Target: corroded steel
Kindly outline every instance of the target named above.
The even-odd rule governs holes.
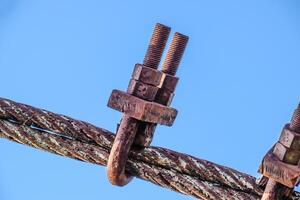
[[[109,180],[113,185],[122,186],[126,185],[127,184],[131,181],[133,177],[129,174],[125,173],[125,169],[126,163],[128,159],[128,154],[130,150],[136,134],[138,126],[138,120],[135,119],[131,117],[125,115],[122,119],[122,123],[120,125],[117,133],[112,147],[110,153],[107,164],[107,172]]]
[[[274,150],[273,150],[269,152],[268,153],[264,158],[263,164],[260,169],[260,173],[261,173],[265,176],[285,185],[286,185],[291,188],[293,188],[297,182],[297,180],[300,174],[300,169],[296,166],[295,165],[287,164],[283,162],[277,157],[273,154]]]
[[[282,144],[279,142],[278,141],[275,145],[273,153],[275,155],[279,158],[279,160],[283,161],[284,163],[288,163],[292,165],[297,165],[299,161],[300,157],[300,151],[292,149],[286,147]]]
[[[250,193],[222,186],[222,185],[212,183],[202,180],[197,177],[192,176],[176,171],[156,165],[138,160],[135,159],[131,156],[128,161],[126,167],[127,171],[135,176],[165,188],[168,188],[174,191],[200,199],[215,200],[258,200],[259,196],[254,193]],[[51,134],[45,131],[35,129],[10,122],[6,120],[0,120],[0,136],[16,142],[54,153],[62,156],[66,156],[71,158],[100,165],[106,165],[109,154],[109,149],[75,140],[57,135]],[[155,149],[148,149],[154,153],[155,153]]]
[[[103,145],[103,142],[110,143],[109,138],[105,137],[100,133],[107,132],[106,130],[98,128],[88,123],[73,119],[60,114],[56,114],[42,109],[38,109],[31,106],[14,102],[7,99],[0,98],[0,118],[7,118],[9,119],[25,125],[37,127],[43,129],[50,130],[55,133],[62,133],[68,137],[74,138],[77,140],[84,141],[90,143],[97,143]]]
[[[127,90],[127,93],[133,95],[133,96],[137,96],[141,98],[149,101],[153,101],[155,98],[159,89],[160,88],[147,84],[146,84],[142,82],[137,80],[131,79]]]
[[[161,81],[160,86],[161,89],[166,89],[170,91],[170,92],[174,92],[176,88],[177,84],[179,80],[179,78],[174,75],[172,75],[164,73],[164,77]]]
[[[176,32],[174,35],[171,46],[167,53],[166,58],[163,64],[163,68],[162,71],[167,74],[172,75],[174,76],[176,73],[182,57],[186,47],[187,43],[189,39],[188,36],[186,36],[180,33]]]
[[[125,113],[118,127],[115,141],[108,159],[107,172],[109,180],[113,185],[123,186],[130,182],[133,176],[125,172],[126,163],[128,158],[128,154],[134,141],[141,143],[142,146],[146,140],[137,139],[135,140],[136,133],[141,130],[141,121],[146,121],[170,125],[172,124],[177,114],[177,111],[152,103],[156,96],[158,90],[158,86],[160,85],[163,73],[157,70],[157,68],[167,41],[170,30],[170,28],[157,23],[149,45],[144,61],[144,65],[137,64],[134,69],[134,71],[126,93],[119,91],[113,91],[109,100],[108,106]],[[149,131],[155,131],[151,127],[142,131],[146,133]],[[176,111],[173,113],[168,111]]]
[[[132,75],[132,78],[135,80],[141,81],[141,82],[155,86],[159,86],[161,83],[161,81],[163,74],[162,72],[156,69],[151,68],[144,66],[140,64],[136,64]]]
[[[272,167],[270,171],[269,178],[265,191],[262,197],[262,200],[280,200],[286,197],[293,192],[293,187],[297,184],[299,177],[299,172],[296,172],[290,168],[299,168],[300,167],[296,165],[299,163],[299,153],[295,150],[289,150],[289,148],[280,143],[277,143],[272,153],[280,160],[284,162],[291,167],[289,168],[279,168],[284,166],[279,163],[272,163]],[[289,126],[284,126],[293,132],[300,133],[300,106],[299,104],[294,113]],[[290,174],[292,177],[286,177],[285,174]],[[299,147],[294,147],[294,149],[299,149]],[[293,141],[288,142],[293,144]],[[296,140],[298,138],[292,138]],[[264,165],[263,168],[267,168]],[[277,170],[274,169],[277,167]],[[282,140],[282,136],[281,138],[280,140]]]
[[[282,197],[284,193],[282,191],[284,190],[284,186],[282,184],[278,183],[271,179],[267,182],[267,184],[264,193],[262,197],[262,200],[267,200],[265,199],[274,200],[280,200],[284,199]],[[285,190],[284,192],[286,192]]]
[[[229,199],[259,199],[263,192],[259,185],[255,184],[255,178],[235,170],[184,154],[162,148],[154,147],[148,147],[141,152],[133,149],[130,153],[126,168],[129,173],[158,185],[169,188],[178,192],[190,195],[200,199]],[[6,99],[0,99],[0,118],[5,120],[0,120],[0,136],[27,145],[61,155],[66,156],[85,161],[102,165],[106,165],[108,157],[114,138],[113,133],[82,121],[76,120],[66,116],[54,114],[54,113],[11,101]],[[294,193],[293,199],[300,200],[298,193]],[[86,139],[94,138],[90,142]],[[56,132],[52,135],[50,132]]]
[[[287,124],[283,130],[280,137],[279,141],[280,143],[288,148],[295,150],[300,150],[300,134],[296,132],[289,129],[290,124]]]
[[[179,33],[175,33],[174,38],[173,38],[164,63],[163,68],[164,76],[161,81],[160,88],[158,91],[154,101],[161,104],[166,106],[170,106],[173,99],[176,86],[179,79],[175,76],[181,60],[183,54],[188,41],[188,37],[184,35]],[[156,124],[147,122],[141,122],[139,130],[134,143],[141,146],[150,146],[154,133],[155,127],[156,129]]]
[[[151,143],[157,126],[158,125],[154,123],[144,122],[140,122],[138,130],[134,141],[134,145],[137,145],[142,151],[144,147],[146,147],[150,146]]]
[[[161,24],[157,23],[156,25],[150,41],[150,43],[148,47],[147,52],[144,59],[143,64],[148,67],[155,69],[157,69],[161,60],[162,55],[168,39],[171,29],[171,28]]]
[[[157,94],[155,98],[155,102],[163,105],[170,106],[174,97],[175,94],[172,92],[166,89],[162,88],[157,92]]]
[[[128,93],[143,99],[150,101],[154,101],[157,95],[160,86],[162,81],[160,80],[164,79],[164,73],[161,72],[156,69],[149,68],[139,64],[136,64],[132,77],[128,87],[127,92]],[[156,127],[157,126],[152,123],[151,124],[153,125],[145,126],[145,122],[140,121],[139,124],[136,136],[134,142],[134,144],[138,145],[142,147],[147,146],[149,146],[152,140]]]
[[[161,124],[164,125],[171,126],[175,120],[177,115],[177,110],[154,102],[150,102],[118,90],[113,90],[113,91],[108,102],[109,107],[124,113],[129,116],[142,121]]]
[[[170,32],[170,28],[161,24],[156,24],[146,55],[144,59],[143,65],[137,64],[136,65],[133,72],[132,77],[127,90],[128,93],[143,100],[152,101],[155,99],[163,74],[162,72],[157,70],[159,64]],[[125,113],[124,119],[122,119],[120,125],[118,125],[117,134],[117,139],[127,139],[126,143],[130,144],[134,143],[144,147],[146,143],[150,144],[155,128],[155,126],[149,126],[145,128],[141,121],[129,118],[130,115]],[[108,174],[109,179],[113,184],[122,186],[128,183],[131,179],[130,175],[125,173],[125,167],[126,161],[123,162],[122,158],[127,158],[131,145],[127,145],[126,148],[121,147],[125,141],[116,140],[113,146],[113,150],[109,157]],[[136,127],[128,132],[123,127]],[[147,113],[146,107],[144,107],[145,110],[141,111]],[[151,108],[150,112],[156,110]],[[149,138],[143,137],[145,134]],[[139,110],[136,114],[141,113]],[[137,137],[129,137],[134,135]],[[141,120],[141,118],[136,118]]]
[[[150,102],[155,99],[159,87],[155,87],[160,84],[163,73],[155,69],[150,68],[137,64],[134,69],[134,71],[126,93],[114,90],[111,95],[108,105],[110,107],[125,113],[118,127],[115,140],[112,147],[108,160],[107,169],[108,180],[114,185],[123,186],[129,183],[133,177],[129,174],[125,172],[126,163],[128,159],[128,154],[135,139],[137,131],[139,131],[141,120],[157,120],[153,122],[158,122],[162,120],[162,123],[169,123],[163,120],[169,120],[167,115],[171,108],[163,107],[161,105]],[[154,129],[146,129],[145,131],[151,131]],[[142,143],[144,141],[135,140]]]

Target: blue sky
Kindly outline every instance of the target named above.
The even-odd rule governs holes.
[[[294,109],[300,101],[299,81],[300,31],[300,2],[295,0],[266,0],[224,1],[220,0],[202,1],[153,0],[149,1],[43,0],[0,0],[0,46],[1,92],[0,96],[87,121],[109,130],[115,130],[121,114],[106,107],[107,100],[113,89],[126,89],[134,64],[142,62],[151,33],[156,21],[172,27],[172,32],[177,31],[189,36],[190,40],[178,73],[180,80],[172,106],[180,111],[174,127],[158,127],[152,145],[161,146],[209,160],[257,176],[256,172],[261,159],[270,146],[275,143],[284,124],[289,121]],[[0,139],[0,200],[51,200],[56,199],[89,200],[129,198],[134,199],[177,199],[190,199],[190,198],[136,179],[126,187],[120,188],[111,186],[107,179],[104,167],[87,164],[25,147]]]

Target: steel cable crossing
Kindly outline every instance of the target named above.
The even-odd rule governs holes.
[[[177,192],[195,197],[200,199],[219,200],[255,200],[260,199],[263,191],[255,182],[255,178],[251,176],[223,166],[204,160],[163,148],[157,147],[150,147],[140,151],[137,149],[130,152],[129,159],[126,166],[126,171],[132,175],[160,186],[171,189]],[[114,134],[104,129],[99,128],[89,123],[73,119],[69,117],[15,102],[7,99],[0,98],[0,137],[8,139],[12,141],[56,154],[87,162],[105,166],[114,140]],[[300,200],[300,194],[295,192],[291,198],[295,200]]]

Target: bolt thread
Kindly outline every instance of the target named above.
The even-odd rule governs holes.
[[[295,110],[291,120],[290,127],[290,129],[296,132],[299,132],[300,134],[300,104],[299,104],[296,110]]]
[[[146,67],[151,67],[149,68],[157,69],[161,60],[162,55],[168,39],[171,29],[171,28],[166,26],[159,23],[156,24],[156,25],[149,44],[143,63]]]
[[[162,71],[167,74],[174,76],[175,76],[176,73],[181,60],[187,44],[189,38],[186,36],[180,33],[176,32],[173,37],[172,42],[168,51],[165,59],[163,64],[163,68]]]

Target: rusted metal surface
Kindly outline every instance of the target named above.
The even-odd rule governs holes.
[[[109,180],[113,185],[122,186],[123,186],[127,184],[131,181],[133,177],[129,174],[125,172],[126,163],[128,159],[128,154],[130,150],[136,134],[138,126],[138,120],[135,119],[131,117],[125,115],[123,118],[117,133],[112,147],[110,153],[108,160],[107,167],[107,172]]]
[[[134,69],[127,91],[129,93],[124,93],[120,91],[113,90],[107,106],[125,113],[117,130],[116,138],[114,142],[108,159],[107,172],[109,181],[114,185],[123,186],[127,184],[132,180],[132,176],[125,172],[126,163],[128,158],[128,154],[134,141],[144,144],[147,140],[135,139],[136,134],[140,126],[141,121],[145,121],[164,124],[167,125],[172,125],[178,112],[174,109],[171,109],[167,107],[163,107],[158,104],[152,103],[155,98],[160,85],[163,73],[157,70],[170,30],[170,28],[160,24],[157,24],[150,42],[144,61],[144,65],[137,64]],[[142,130],[146,133],[149,131],[153,131],[156,129],[150,128],[152,129]]]
[[[238,199],[258,199],[258,196],[245,192],[224,187],[221,185],[215,184],[184,174],[149,163],[136,160],[130,158],[126,166],[128,172],[140,178],[169,189],[200,199],[209,199],[214,200],[225,199],[223,200]],[[0,136],[37,148],[55,153],[59,155],[66,156],[76,159],[101,165],[105,165],[109,154],[109,151],[105,148],[74,140],[57,135],[53,135],[48,132],[31,128],[0,119]]]
[[[161,60],[162,55],[168,39],[171,29],[171,28],[161,24],[157,23],[156,25],[150,41],[150,43],[148,47],[147,52],[144,59],[143,64],[148,67],[155,69],[157,69]]]
[[[282,144],[279,142],[278,141],[275,145],[273,153],[275,154],[273,155],[277,155],[278,158],[285,163],[288,163],[292,165],[297,165],[299,161],[300,157],[300,151],[292,149],[286,147]]]
[[[169,90],[161,88],[158,92],[155,98],[155,102],[156,102],[163,105],[170,106],[175,95],[174,93],[169,91]]]
[[[265,157],[260,171],[266,176],[257,186],[252,177],[221,166],[162,148],[146,148],[141,151],[133,145],[135,142],[149,145],[152,139],[156,124],[172,125],[177,114],[176,110],[168,107],[171,103],[178,80],[175,75],[187,43],[188,37],[176,32],[161,72],[157,70],[170,30],[168,27],[158,24],[150,43],[143,65],[136,65],[127,91],[129,94],[117,90],[113,91],[108,106],[125,113],[123,118],[118,128],[116,137],[112,136],[108,131],[97,128],[90,124],[67,117],[13,102],[0,98],[0,137],[60,155],[84,161],[108,166],[108,176],[111,183],[121,186],[126,184],[132,180],[133,176],[137,176],[141,178],[170,189],[202,199],[257,199],[261,197],[265,200],[274,199],[278,200],[287,197],[294,199],[299,199],[299,193],[293,193],[293,188],[298,182],[300,171],[298,166],[300,157],[299,145],[300,121],[300,106],[296,111],[290,124],[282,134],[279,141]],[[263,194],[261,186],[267,184]],[[1,103],[10,107],[1,107]]]
[[[262,167],[261,166],[260,172],[265,176],[272,179],[277,182],[281,183],[291,188],[293,188],[297,182],[297,180],[300,174],[300,170],[297,166],[289,164],[283,162],[271,152],[274,152],[275,148],[274,149],[274,150],[270,152],[265,156]]]
[[[179,78],[174,75],[172,75],[164,73],[164,77],[162,80],[161,78],[160,89],[166,89],[170,91],[171,92],[175,92],[176,87],[179,80]]]
[[[176,33],[172,41],[169,49],[167,55],[163,68],[164,76],[161,81],[160,88],[158,91],[154,101],[161,104],[166,106],[170,106],[174,96],[174,92],[179,79],[175,76],[181,60],[183,54],[188,41],[188,37],[182,34]],[[154,131],[157,125],[153,123],[146,122],[142,122],[140,126],[138,134],[136,136],[135,144],[142,146],[149,146],[152,140],[154,133]]]
[[[189,39],[188,36],[186,36],[180,33],[176,32],[174,35],[172,42],[172,44],[169,49],[164,62],[162,71],[167,74],[174,76],[175,76],[176,73],[182,57],[186,47],[187,43]]]
[[[166,107],[166,111],[158,104],[151,103],[155,98],[159,88],[155,87],[160,84],[163,73],[155,69],[150,68],[137,64],[134,69],[134,71],[126,93],[119,91],[113,91],[109,101],[108,106],[115,109],[120,107],[120,111],[125,113],[117,130],[117,134],[110,153],[107,166],[107,172],[109,181],[114,185],[123,186],[129,183],[133,177],[129,174],[125,172],[126,163],[128,159],[128,154],[134,141],[140,142],[140,143],[145,141],[135,140],[136,134],[140,126],[141,120],[146,120],[148,119],[153,120],[157,119],[157,122],[164,117],[163,119],[169,119],[165,117],[169,108]],[[158,112],[165,112],[160,117]],[[152,131],[153,129],[146,131]]]
[[[136,136],[134,142],[134,144],[138,146],[141,150],[145,147],[151,146],[150,145],[151,143],[157,126],[158,125],[154,123],[144,122],[140,122]]]
[[[109,181],[114,185],[123,186],[127,184],[131,181],[133,177],[129,174],[125,172],[126,163],[128,159],[128,154],[135,139],[136,134],[139,129],[139,124],[143,118],[137,118],[137,116],[142,117],[146,112],[146,116],[150,116],[152,112],[149,109],[149,105],[156,95],[158,88],[154,85],[158,85],[162,76],[162,73],[155,69],[145,67],[140,65],[136,65],[132,77],[136,79],[131,79],[128,88],[127,93],[119,91],[113,91],[109,100],[108,106],[114,108],[120,108],[119,112],[120,111],[125,113],[118,127],[115,140],[112,147],[108,160],[107,169],[107,173]],[[159,111],[159,107],[155,110]],[[148,84],[145,83],[152,83]]]
[[[276,143],[273,149],[272,154],[269,152],[265,157],[262,166],[262,171],[263,175],[269,178],[268,182],[266,186],[265,191],[263,195],[262,200],[280,200],[289,196],[292,192],[294,187],[299,181],[299,177],[300,173],[299,164],[300,153],[298,149],[300,148],[297,139],[296,134],[300,134],[300,104],[295,111],[292,118],[290,125],[286,125],[281,135],[278,143]]]
[[[153,147],[149,147],[141,151],[131,150],[129,154],[129,159],[126,166],[126,171],[131,174],[158,185],[169,188],[178,192],[190,195],[200,199],[213,199],[217,200],[222,199],[259,199],[264,191],[255,182],[255,178],[251,176],[223,166],[204,160],[163,148]],[[41,110],[30,106],[18,103],[5,99],[0,99],[0,118],[5,120],[0,120],[0,136],[20,143],[61,155],[88,162],[95,163],[101,165],[106,165],[109,153],[114,140],[114,134],[108,131],[94,126],[88,123],[81,121],[62,115],[58,115],[45,110]],[[293,193],[293,199],[300,200],[297,193]],[[86,138],[92,138],[86,134],[95,136],[89,142]],[[24,117],[31,113],[31,117]]]
[[[149,101],[153,101],[155,98],[159,89],[158,87],[143,83],[143,82],[137,80],[131,79],[127,90],[127,93],[133,95],[133,96],[137,96],[141,98]]]
[[[127,92],[132,95],[145,100],[149,101],[153,101],[156,96],[158,88],[155,88],[160,86],[162,77],[164,74],[160,71],[157,70],[171,29],[164,25],[158,23],[156,25],[149,44],[147,52],[144,59],[143,65],[137,64],[132,75],[132,79],[129,84]],[[139,123],[138,130],[134,143],[135,144],[141,147],[149,146],[152,140],[156,126],[153,123],[148,126],[145,126],[144,122],[140,121]]]
[[[294,131],[299,133],[300,131],[300,104],[299,104],[297,109],[295,111],[292,117],[290,125],[290,130]]]
[[[142,179],[183,194],[192,196],[199,199],[218,200],[258,200],[258,196],[254,194],[228,188],[218,184],[214,184],[173,170],[149,163],[137,160],[130,156],[125,169],[131,174]],[[65,156],[79,160],[100,165],[106,165],[109,154],[109,149],[100,146],[82,142],[58,135],[51,134],[42,130],[39,130],[17,124],[4,120],[0,120],[0,136],[17,142],[60,155]]]
[[[32,126],[37,127],[43,129],[50,130],[55,133],[63,133],[67,137],[74,138],[78,140],[83,141],[90,143],[97,143],[103,145],[106,143],[110,143],[111,138],[108,138],[110,134],[106,134],[108,137],[104,137],[101,133],[108,132],[104,129],[100,129],[88,123],[73,119],[64,115],[56,114],[42,109],[38,109],[31,106],[14,102],[4,98],[0,98],[0,118],[3,118],[12,120],[28,126]]]
[[[300,150],[300,134],[296,132],[289,129],[290,124],[287,124],[283,130],[280,137],[279,142],[286,147],[291,149],[294,150]]]
[[[156,26],[151,38],[145,58],[143,62],[144,66],[148,66],[154,68],[154,69],[158,69],[159,64],[168,39],[171,28],[168,27],[161,24],[156,24]],[[139,127],[138,132],[134,141],[134,144],[139,146],[143,148],[144,147],[150,146],[151,143],[156,129],[156,125],[155,123],[143,122],[141,120]],[[160,87],[161,84],[165,77],[161,77],[160,81],[158,86]],[[161,72],[163,75],[165,74]],[[158,94],[157,96],[154,98],[157,98]]]
[[[275,181],[271,179],[267,182],[266,188],[262,197],[262,200],[267,200],[267,199],[271,200],[275,200],[276,199],[280,200],[284,199],[282,197],[283,195],[282,190],[284,190],[284,186],[282,184],[278,183]]]
[[[164,74],[164,78],[161,83],[160,89],[159,89],[155,98],[155,102],[166,106],[170,106],[174,97],[175,94],[174,94],[179,78],[172,75],[166,74]]]
[[[177,110],[154,102],[150,102],[131,95],[127,93],[117,90],[113,90],[108,103],[109,107],[124,113],[129,116],[142,121],[161,124],[164,125],[171,126],[175,120],[177,115]]]
[[[155,86],[159,86],[161,84],[161,80],[163,76],[163,73],[160,71],[156,69],[150,68],[140,64],[136,64],[133,72],[132,77],[135,81],[136,80],[143,82],[143,83]]]

